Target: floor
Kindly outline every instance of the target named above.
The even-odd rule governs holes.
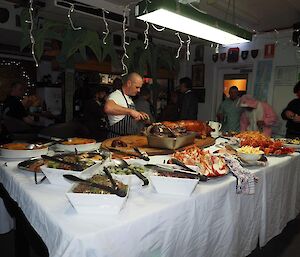
[[[300,257],[300,214],[296,219],[288,223],[288,224],[282,233],[276,237],[271,240],[266,246],[261,249],[257,248],[247,257]],[[9,234],[0,235],[0,247],[1,257],[14,257],[14,239],[13,241],[14,234],[13,232],[7,233]],[[38,257],[33,252],[32,253],[32,257]]]

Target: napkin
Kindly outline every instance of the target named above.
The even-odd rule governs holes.
[[[258,178],[251,173],[250,172],[250,171],[242,167],[237,159],[228,156],[224,156],[226,163],[230,170],[236,178],[237,180],[236,188],[236,192],[239,194],[254,194],[255,192],[255,184],[258,180]]]

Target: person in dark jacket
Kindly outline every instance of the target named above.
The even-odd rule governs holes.
[[[88,129],[91,137],[94,138],[99,141],[104,141],[102,140],[106,139],[107,134],[106,125],[106,115],[104,112],[104,106],[107,95],[107,91],[105,88],[96,86],[90,89],[90,95],[89,99],[85,102],[84,106],[83,115],[83,119],[84,123]]]
[[[286,133],[286,138],[300,138],[300,80],[294,87],[294,92],[297,96],[298,97],[289,102],[286,108],[282,111],[281,115],[284,120],[287,120],[286,127],[287,128]]]
[[[192,81],[189,77],[185,77],[180,79],[179,84],[180,82],[180,92],[182,93],[180,105],[179,114],[179,119],[182,120],[195,120],[197,119],[198,107],[198,101],[195,95],[192,91]]]
[[[22,102],[22,99],[24,95],[26,90],[25,86],[22,82],[16,81],[18,82],[14,82],[11,84],[10,93],[7,97],[4,103],[4,114],[8,116],[24,122],[27,124],[31,124],[30,125],[34,123],[34,118],[28,114]]]

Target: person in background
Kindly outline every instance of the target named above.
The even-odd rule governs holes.
[[[22,105],[22,100],[25,93],[26,88],[24,84],[22,82],[18,81],[11,84],[10,93],[7,97],[4,103],[4,114],[10,117],[12,117],[16,119],[21,120],[27,124],[31,125],[34,124],[34,118],[28,114],[23,104]]]
[[[239,132],[240,130],[240,124],[241,108],[238,104],[239,100],[239,91],[237,87],[236,86],[232,86],[229,90],[229,98],[226,98],[220,105],[218,109],[217,116],[217,118],[218,122],[222,123],[222,127],[221,130],[225,132]]]
[[[286,127],[287,128],[286,133],[286,138],[300,138],[300,80],[294,87],[293,91],[296,95],[298,97],[289,102],[286,108],[282,111],[281,115],[284,120],[287,120]]]
[[[143,85],[138,96],[134,101],[135,106],[136,110],[144,113],[148,114],[149,118],[144,124],[141,122],[140,121],[141,129],[146,125],[155,122],[154,114],[153,111],[153,107],[151,107],[151,92],[147,86],[148,85]]]
[[[167,105],[163,110],[161,114],[160,119],[162,121],[177,121],[179,116],[178,107],[178,93],[176,92],[171,92],[170,95],[169,100]]]
[[[268,103],[257,100],[250,95],[243,95],[240,99],[239,104],[243,109],[240,120],[240,131],[258,131],[263,132],[266,136],[271,136],[272,132],[272,126],[276,123],[277,119],[277,115],[273,109]]]
[[[120,90],[122,87],[122,80],[119,78],[115,78],[112,84],[113,91],[118,90]]]
[[[103,87],[96,87],[96,86],[90,89],[90,95],[89,99],[85,102],[83,110],[83,119],[84,125],[88,128],[90,136],[95,139],[99,141],[104,141],[102,140],[106,139],[107,134],[106,127],[106,115],[104,112],[104,105],[106,100],[107,94],[107,90]]]
[[[133,72],[128,75],[123,84],[121,89],[115,91],[109,95],[104,107],[104,112],[108,115],[109,125],[109,137],[114,137],[124,135],[130,135],[139,133],[139,127],[137,123],[146,120],[150,118],[147,113],[136,111],[134,103],[131,97],[135,96],[139,93],[141,88],[143,84],[143,80],[141,76],[137,73]]]
[[[180,103],[179,112],[179,119],[182,120],[195,120],[197,119],[198,107],[198,101],[195,95],[192,91],[192,81],[189,77],[184,77],[179,80],[179,89],[181,94],[182,94]]]

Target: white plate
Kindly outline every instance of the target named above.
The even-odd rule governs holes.
[[[24,159],[29,158],[36,157],[47,154],[48,150],[48,148],[37,149],[29,150],[17,150],[3,149],[4,148],[0,149],[0,155],[2,158],[9,159]]]
[[[283,145],[286,147],[295,148],[296,149],[300,149],[300,144],[289,144],[287,143]]]
[[[56,144],[55,146],[55,150],[60,151],[75,152],[75,149],[79,152],[93,151],[99,149],[99,148],[101,144],[100,142],[93,142],[95,143],[83,144],[72,145]]]

